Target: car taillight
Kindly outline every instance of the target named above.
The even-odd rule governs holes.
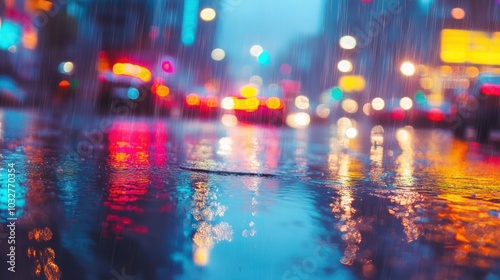
[[[190,105],[191,106],[198,106],[200,105],[200,101],[199,97],[195,94],[190,94],[186,96],[185,100],[186,104]]]
[[[436,108],[431,108],[428,114],[428,119],[435,122],[444,120],[444,114],[440,109]]]
[[[70,85],[69,81],[65,80],[63,80],[59,82],[58,86],[61,88],[69,88],[70,86]]]
[[[403,109],[399,108],[396,108],[391,111],[391,117],[396,120],[400,120],[404,119],[405,113]]]
[[[484,95],[500,96],[500,85],[496,84],[490,84],[486,83],[482,85],[480,89],[481,93]]]
[[[282,104],[283,105],[279,98],[275,97],[271,97],[267,99],[265,103],[267,107],[268,108],[274,110],[282,108]]]
[[[109,60],[107,55],[106,52],[100,50],[98,58],[97,67],[98,72],[106,72],[106,71],[110,70]]]
[[[135,77],[140,79],[145,82],[149,82],[151,79],[151,72],[146,68],[142,66],[129,63],[117,63],[113,65],[113,73],[117,75],[126,75]]]
[[[217,97],[213,96],[209,96],[207,99],[206,104],[208,107],[217,107],[218,105],[218,101]]]

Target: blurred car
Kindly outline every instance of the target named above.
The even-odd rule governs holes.
[[[220,114],[219,99],[214,91],[208,90],[204,87],[199,86],[187,91],[188,93],[184,97],[182,104],[182,116],[189,118],[217,118]]]
[[[427,102],[427,101],[420,104],[416,104],[414,107],[414,124],[418,125],[429,126],[445,126],[449,124],[452,120],[453,116],[453,112],[451,102],[444,101],[437,103]]]
[[[485,143],[489,142],[490,133],[493,128],[497,128],[500,124],[500,74],[492,72],[484,72],[479,74],[476,81],[468,95],[460,95],[453,99],[454,119],[452,126],[455,137],[462,138],[465,136],[465,132],[467,125],[472,124],[476,131],[476,139],[478,142]]]
[[[370,111],[370,116],[373,121],[380,123],[409,123],[413,120],[414,116],[413,107],[413,103],[406,98],[386,98],[385,100],[379,97],[373,99],[372,104],[371,102],[372,107]]]
[[[141,53],[137,52],[125,55],[114,56],[110,55],[105,52],[100,52],[98,63],[99,82],[98,101],[98,107],[101,112],[121,113],[124,112],[135,112],[145,114],[149,114],[153,113],[158,114],[168,115],[176,105],[175,98],[178,94],[178,85],[174,84],[175,79],[173,73],[173,63],[164,56],[159,57],[149,53]]]
[[[277,125],[281,125],[285,124],[286,117],[285,108],[285,104],[281,98],[275,96],[267,97],[248,97],[228,96],[221,100],[221,106],[225,113],[233,114],[239,122],[254,123]]]

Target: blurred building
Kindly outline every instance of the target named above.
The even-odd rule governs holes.
[[[469,0],[356,0],[326,0],[323,36],[325,43],[322,53],[325,62],[317,67],[322,67],[322,85],[325,89],[337,84],[339,77],[351,74],[364,76],[367,82],[367,89],[363,94],[368,97],[413,96],[417,90],[423,90],[436,95],[441,94],[442,87],[423,88],[421,78],[428,82],[432,78],[434,68],[449,64],[442,58],[442,30],[447,29],[470,30],[491,32],[498,31],[498,11],[500,3],[494,0],[477,1]],[[345,35],[353,36],[356,40],[356,47],[350,50],[342,49],[338,42]],[[403,62],[411,62],[415,68],[415,74],[403,76],[400,68]],[[345,59],[352,62],[352,69],[347,74],[339,71],[337,63]],[[479,66],[470,61],[464,61],[453,65]],[[460,37],[469,36],[455,34],[451,37]],[[483,44],[480,48],[493,48]],[[485,59],[487,55],[479,55]],[[435,86],[441,82],[436,80]]]

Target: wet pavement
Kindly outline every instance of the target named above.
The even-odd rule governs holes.
[[[56,116],[25,111],[2,110],[0,114],[2,175],[0,242],[1,279],[375,279],[500,279],[500,150],[498,145],[485,145],[455,140],[447,130],[381,126],[341,119],[335,124],[317,124],[303,130],[249,125],[226,127],[216,121],[178,120],[134,117]],[[15,213],[11,215],[7,185],[15,173]],[[11,250],[15,245],[15,272],[10,271]],[[350,139],[345,133],[354,126],[359,134]]]

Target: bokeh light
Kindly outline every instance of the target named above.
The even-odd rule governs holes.
[[[220,48],[215,48],[211,53],[211,58],[215,61],[220,61],[224,59],[225,57],[225,52],[224,50]]]
[[[214,20],[216,16],[216,12],[214,9],[210,8],[205,8],[200,11],[200,18],[204,21],[208,22]]]
[[[366,103],[364,104],[362,109],[364,114],[367,116],[369,116],[370,115],[371,105],[370,103]]]
[[[74,64],[71,62],[61,62],[58,67],[59,72],[63,74],[72,74],[74,69]]]
[[[161,97],[165,97],[169,95],[170,91],[170,90],[167,86],[163,85],[159,85],[156,89],[156,94]]]
[[[458,8],[453,8],[451,11],[451,16],[455,19],[460,20],[464,18],[465,16],[465,12],[462,8],[456,7]]]
[[[295,106],[299,109],[305,110],[309,108],[309,101],[308,97],[307,97],[303,95],[300,95],[295,98]]]
[[[287,75],[291,74],[292,71],[292,67],[288,64],[282,64],[280,67],[280,73],[284,75]]]
[[[385,107],[385,102],[382,98],[378,97],[377,97],[373,99],[371,104],[373,109],[378,111],[381,110]]]
[[[414,100],[418,105],[424,105],[427,101],[427,99],[424,93],[425,92],[423,92],[419,90],[420,91],[417,91],[415,95]]]
[[[252,85],[247,85],[241,88],[240,92],[243,97],[253,97],[257,95],[258,93],[258,89]]]
[[[293,128],[303,128],[307,127],[310,123],[310,117],[307,113],[303,112],[298,113],[287,115],[286,121],[287,125]]]
[[[328,106],[324,104],[319,104],[316,109],[316,113],[318,117],[323,118],[327,118],[330,114],[330,110]]]
[[[358,110],[358,104],[355,100],[348,98],[350,99],[345,99],[342,103],[342,108],[345,112],[350,113],[356,113]]]
[[[337,66],[339,71],[346,73],[352,71],[353,67],[352,63],[348,60],[341,60],[338,64]]]
[[[471,66],[469,67],[467,67],[466,72],[467,76],[471,78],[476,78],[479,74],[479,69],[477,67]]]
[[[403,97],[400,101],[400,107],[404,110],[408,110],[412,108],[413,104],[412,100],[408,97]]]
[[[262,54],[263,51],[263,47],[259,45],[253,45],[250,49],[250,54],[255,57],[257,57]]]
[[[414,75],[414,74],[416,70],[414,64],[408,61],[407,61],[401,64],[400,71],[406,76],[410,76]]]
[[[221,107],[224,109],[229,110],[233,110],[235,106],[235,98],[231,97],[226,97],[222,99],[221,103]]]
[[[229,127],[233,127],[237,125],[238,124],[238,120],[237,117],[231,114],[225,114],[221,116],[221,121],[223,125]]]
[[[190,93],[192,94],[187,95],[185,101],[186,99],[186,103],[191,106],[196,106],[200,105],[200,100],[198,96],[194,93]]]
[[[270,54],[264,51],[259,55],[258,54],[257,60],[260,65],[266,65],[270,63]]]
[[[259,75],[256,75],[252,76],[249,80],[249,84],[252,85],[256,87],[261,87],[263,83],[263,81],[262,77],[258,76]]]
[[[419,82],[421,87],[424,89],[432,89],[434,85],[433,79],[432,79],[428,77],[422,77]]]
[[[342,90],[338,87],[334,87],[331,91],[331,96],[334,101],[338,101],[342,99],[343,95],[343,94]]]
[[[139,96],[139,90],[135,88],[132,87],[127,90],[127,97],[132,100],[136,100]]]
[[[355,38],[351,36],[347,35],[340,38],[339,43],[340,47],[344,49],[351,50],[349,49],[353,49],[356,47],[356,43],[357,43]]]
[[[351,139],[355,138],[358,134],[358,132],[356,128],[352,127],[348,128],[347,128],[345,133],[347,137]]]
[[[275,97],[271,97],[266,100],[266,106],[270,109],[277,109],[281,108],[282,104],[279,98]]]

